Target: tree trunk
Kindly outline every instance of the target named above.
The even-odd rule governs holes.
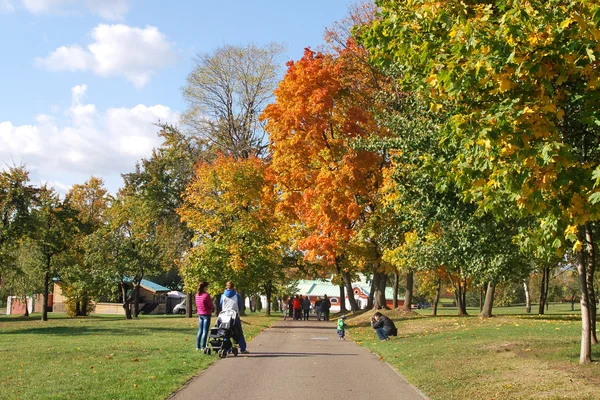
[[[412,302],[413,298],[414,274],[412,270],[409,270],[406,275],[406,288],[403,309],[404,311],[409,312],[411,311]]]
[[[571,300],[571,311],[574,311],[574,305],[576,296],[574,295],[572,295]]]
[[[594,285],[595,263],[595,246],[592,229],[589,223],[585,225],[587,254],[588,254],[587,263],[587,274],[586,278],[589,301],[589,307],[591,330],[591,341],[594,345],[598,344],[598,340],[596,332],[596,314],[597,316],[596,299]]]
[[[192,305],[194,301],[195,303],[195,297],[194,293],[187,293],[186,296],[186,318],[192,318],[193,311],[192,309]]]
[[[134,308],[133,313],[134,318],[138,318],[140,309],[139,308],[139,303],[140,283],[138,282],[139,283],[134,283],[134,288],[133,293],[134,291],[133,304]],[[188,307],[189,309],[189,304]]]
[[[343,283],[342,282],[339,286],[340,296],[340,311],[343,315],[344,314],[347,312],[345,302],[346,304],[346,301],[345,296],[346,298],[345,292],[345,288]]]
[[[271,315],[271,307],[272,287],[272,282],[270,279],[265,286],[265,292],[267,299],[266,315],[269,316]]]
[[[540,293],[540,300],[539,304],[538,313],[540,315],[544,315],[544,309],[546,304],[547,298],[547,287],[549,271],[550,267],[544,267],[543,269],[541,282]]]
[[[365,307],[369,310],[374,308],[375,307],[374,300],[375,287],[376,281],[375,283],[376,277],[376,271],[374,268],[373,275],[371,281],[371,283],[370,290],[368,298],[367,307]]]
[[[393,309],[398,309],[398,302],[399,282],[399,275],[398,270],[394,272],[393,292]]]
[[[378,271],[379,280],[378,278],[378,283],[375,290],[375,303],[378,309],[387,309],[386,297],[385,293],[386,289],[387,274]]]
[[[122,292],[123,303],[122,306],[124,308],[127,321],[132,319],[131,306],[131,301],[132,297],[127,298],[127,293],[128,285],[122,282],[121,284]]]
[[[351,277],[349,272],[345,270],[342,274],[345,286],[348,294],[348,299],[350,304],[351,310],[351,311],[355,312],[359,310],[359,307],[357,302],[354,296],[354,290],[352,287]]]
[[[222,294],[217,294],[214,299],[214,302],[216,314],[217,316],[221,311],[222,310],[221,303],[221,298]]]
[[[25,294],[24,298],[25,310],[24,317],[28,317],[30,316],[28,308],[28,298],[26,294]]]
[[[433,304],[433,316],[437,316],[437,310],[439,301],[441,294],[441,285],[442,281],[441,278],[438,278],[438,284],[437,288],[436,293]]]
[[[466,310],[466,289],[467,283],[465,277],[464,282],[459,278],[457,284],[453,283],[455,291],[455,298],[457,306],[457,311],[459,316],[467,316],[468,314]]]
[[[590,314],[588,309],[589,303],[587,287],[587,274],[583,251],[579,251],[577,254],[577,268],[580,291],[580,303],[581,307],[582,329],[580,359],[580,364],[591,363],[591,327]],[[581,233],[578,235],[579,240],[583,242],[584,237]]]
[[[379,300],[377,292],[380,285],[380,282],[381,276],[379,272],[375,271],[373,275],[373,283],[372,287],[373,299],[373,308],[377,309],[381,309],[381,304],[377,301]]]
[[[48,306],[49,288],[51,259],[50,256],[46,256],[46,269],[44,275],[44,289],[43,294],[42,317],[42,321],[48,321]]]
[[[243,291],[239,291],[238,294],[240,295],[242,306],[240,310],[240,316],[246,316],[245,297],[246,299],[245,292]]]
[[[81,307],[81,312],[82,316],[87,316],[88,314],[88,306],[89,300],[85,295],[82,300]]]
[[[485,296],[485,301],[483,305],[483,308],[480,314],[480,318],[492,318],[492,312],[495,290],[495,284],[492,280],[488,284]]]
[[[530,314],[531,312],[531,300],[529,286],[526,280],[523,282],[526,300],[526,313]]]

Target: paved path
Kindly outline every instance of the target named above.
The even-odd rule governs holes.
[[[214,363],[207,369],[191,380],[178,392],[172,396],[170,400],[225,399],[263,400],[278,399],[303,400],[338,399],[383,399],[422,400],[427,398],[405,381],[403,377],[367,350],[360,347],[350,340],[340,341],[335,330],[335,323],[320,321],[288,321],[279,322],[256,337],[248,345],[249,354],[236,357],[231,355]]]

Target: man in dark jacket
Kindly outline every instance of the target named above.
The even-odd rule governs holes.
[[[329,315],[331,304],[331,303],[326,294],[325,294],[323,299],[321,302],[321,309],[323,316],[324,320],[327,321],[329,320]]]
[[[376,332],[378,336],[381,341],[389,340],[389,336],[397,336],[397,329],[394,323],[391,319],[377,311],[371,318],[371,325]]]
[[[302,302],[303,320],[308,320],[310,311],[311,303],[308,297],[309,296],[305,296]]]

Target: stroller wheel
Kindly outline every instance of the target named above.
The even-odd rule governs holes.
[[[236,357],[238,356],[238,348],[236,347],[235,346],[232,350],[233,355]]]
[[[227,352],[225,350],[221,349],[222,350],[219,350],[218,354],[220,358],[225,358],[227,356]]]
[[[204,350],[204,354],[209,355],[211,354],[211,349],[209,348],[205,348]]]

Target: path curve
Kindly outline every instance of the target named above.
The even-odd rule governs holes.
[[[322,321],[278,321],[261,333],[248,344],[249,355],[230,356],[213,363],[207,370],[202,372],[169,398],[171,400],[191,400],[211,398],[225,398],[251,400],[289,399],[298,400],[308,399],[313,400],[338,398],[365,399],[369,398],[415,400],[427,399],[423,394],[407,382],[405,378],[364,348],[349,340],[342,341],[338,339],[334,323]],[[211,357],[199,353],[200,357]]]

